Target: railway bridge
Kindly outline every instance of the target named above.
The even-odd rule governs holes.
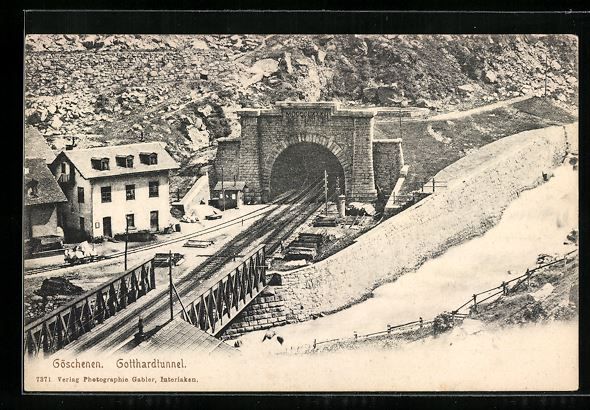
[[[238,111],[241,127],[241,137],[220,139],[214,168],[216,180],[237,180],[244,181],[248,187],[244,197],[246,201],[267,202],[277,195],[307,180],[312,180],[328,171],[330,189],[335,190],[336,184],[349,201],[375,201],[378,189],[386,195],[390,194],[404,164],[400,139],[375,140],[373,136],[375,109],[368,108],[358,109],[341,108],[337,102],[279,102],[271,109],[245,109]]]
[[[203,351],[224,349],[217,338],[234,320],[270,286],[272,277],[267,278],[267,255],[274,253],[282,241],[322,205],[323,190],[321,180],[316,180],[302,190],[288,193],[279,197],[255,223],[231,239],[199,265],[190,268],[174,282],[172,262],[168,260],[169,286],[157,291],[155,269],[158,265],[153,258],[118,275],[24,327],[23,352],[30,357],[47,356],[56,353],[74,355],[84,352],[112,352],[121,349],[129,350],[136,347],[139,317],[147,334],[156,337],[148,346],[158,347],[160,339],[168,344],[177,342],[174,335],[175,329],[185,332],[189,331],[193,340],[188,348]]]

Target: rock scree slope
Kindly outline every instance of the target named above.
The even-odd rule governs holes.
[[[578,92],[577,39],[573,36],[527,35],[447,35],[441,36],[403,35],[314,35],[304,36],[270,35],[57,35],[27,35],[25,42],[25,121],[42,133],[53,149],[63,149],[75,136],[77,147],[130,143],[141,140],[166,142],[171,155],[181,164],[180,176],[189,180],[181,188],[190,186],[195,174],[214,158],[217,138],[239,135],[239,125],[235,111],[241,107],[269,107],[279,100],[337,100],[347,105],[382,106],[415,105],[437,111],[450,111],[478,106],[527,94],[543,94],[547,78],[547,97],[554,104],[577,106]]]

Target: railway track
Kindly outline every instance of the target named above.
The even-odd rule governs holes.
[[[293,189],[282,194],[266,206],[243,215],[223,222],[208,228],[203,229],[199,231],[184,235],[165,241],[134,248],[127,251],[127,255],[129,255],[148,250],[157,248],[176,243],[208,234],[227,228],[258,217],[262,214],[272,211],[273,207],[284,205],[295,200],[297,196],[298,192]],[[70,264],[66,263],[62,264],[24,270],[25,276],[32,276],[57,271],[74,266]],[[120,251],[101,257],[100,259],[80,265],[85,267],[91,264],[119,258],[125,255],[125,251]]]
[[[322,205],[321,200],[323,193],[321,181],[317,181],[302,191],[288,196],[293,203],[288,209],[278,208],[267,214],[248,229],[240,233],[213,255],[189,272],[175,283],[180,298],[188,303],[218,280],[219,272],[240,253],[265,242],[269,255],[280,246],[280,240],[291,233]],[[133,306],[113,317],[80,338],[65,346],[64,350],[76,354],[90,350],[99,351],[112,351],[129,342],[134,336],[139,315],[141,315],[146,329],[152,329],[165,323],[169,318],[169,297],[168,290],[166,287],[150,298]],[[174,309],[178,312],[180,308],[178,301],[174,300]]]

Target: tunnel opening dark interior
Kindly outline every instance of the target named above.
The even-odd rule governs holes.
[[[271,172],[270,191],[271,199],[289,190],[305,188],[315,181],[324,178],[324,172],[327,171],[328,175],[328,194],[330,198],[334,198],[335,193],[345,193],[345,186],[344,171],[337,157],[322,145],[304,142],[290,146],[282,152],[275,161]]]

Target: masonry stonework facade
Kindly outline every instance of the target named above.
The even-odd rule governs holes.
[[[310,275],[299,275],[289,272],[273,273],[269,272],[267,279],[272,284],[252,301],[249,306],[245,308],[219,336],[224,340],[228,340],[237,338],[244,333],[295,323],[312,319],[314,314],[319,309],[306,297],[304,292],[297,291],[299,286],[307,286],[307,282],[312,279]]]
[[[311,143],[319,145],[330,151],[338,160],[344,172],[344,180],[345,193],[349,201],[373,201],[377,198],[376,179],[387,180],[387,186],[393,186],[389,179],[399,176],[401,153],[393,152],[401,147],[401,143],[395,143],[386,149],[376,148],[373,139],[373,128],[376,111],[372,109],[342,109],[337,102],[280,102],[272,109],[245,109],[238,112],[241,124],[241,139],[226,139],[219,141],[215,167],[216,180],[221,180],[221,168],[223,168],[224,180],[231,180],[235,179],[246,182],[248,190],[245,194],[246,201],[265,202],[269,200],[271,175],[275,161],[284,150],[299,143]],[[374,174],[390,165],[395,168],[386,171],[387,177]],[[374,152],[379,153],[379,166],[375,168],[374,159]],[[387,159],[383,156],[392,154],[394,158]]]
[[[385,195],[389,195],[392,191],[400,175],[400,171],[404,164],[403,150],[401,146],[402,142],[401,138],[395,139],[373,140],[373,166],[375,177],[375,182],[379,191]]]

